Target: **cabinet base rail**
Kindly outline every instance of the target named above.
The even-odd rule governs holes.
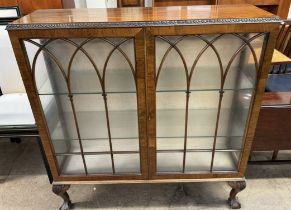
[[[229,195],[227,202],[231,209],[239,209],[241,208],[241,204],[238,199],[237,194],[246,188],[246,181],[244,180],[242,181],[227,181],[228,185],[232,188]],[[70,199],[68,192],[70,185],[59,185],[53,184],[52,189],[53,193],[61,197],[63,200],[59,208],[59,210],[67,210],[71,209],[73,205]],[[184,185],[184,184],[180,183],[178,187],[171,201],[171,202],[175,202],[179,200],[183,197],[188,195],[187,190]]]

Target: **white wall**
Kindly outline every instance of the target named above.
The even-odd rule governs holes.
[[[25,92],[24,86],[21,78],[14,54],[10,41],[7,31],[5,29],[6,26],[0,26],[0,86],[3,92],[4,93],[8,93]]]

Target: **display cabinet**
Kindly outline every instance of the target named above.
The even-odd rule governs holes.
[[[243,6],[208,6],[141,8],[54,10],[37,11],[11,24],[7,27],[39,130],[53,177],[53,191],[64,199],[63,209],[69,208],[71,202],[67,193],[70,184],[90,183],[94,184],[127,183],[193,182],[202,181],[228,181],[232,189],[228,202],[233,209],[241,207],[235,195],[245,188],[244,174],[251,146],[269,65],[280,21],[278,17],[250,5]]]

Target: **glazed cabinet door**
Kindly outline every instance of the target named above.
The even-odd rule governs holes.
[[[31,79],[39,101],[40,109],[43,115],[45,129],[44,142],[46,142],[46,133],[49,138],[50,148],[46,147],[45,150],[52,150],[54,163],[50,160],[50,164],[55,164],[58,171],[56,179],[61,180],[69,180],[74,176],[79,176],[81,180],[116,179],[143,179],[147,177],[147,166],[143,160],[146,160],[145,115],[145,88],[144,45],[142,29],[137,29],[91,30],[75,33],[57,31],[53,37],[39,39],[37,30],[34,38],[23,38],[23,42],[27,52],[30,71],[23,73]]]
[[[149,123],[150,173],[152,178],[200,178],[226,176],[233,174],[239,175],[240,161],[243,155],[245,140],[250,112],[255,95],[257,82],[261,63],[262,51],[267,35],[261,32],[251,33],[242,32],[225,34],[221,33],[205,34],[203,27],[189,27],[185,33],[178,29],[168,31],[155,29],[148,32],[147,47],[148,63],[148,80],[149,110],[148,125]],[[201,34],[188,34],[197,30],[201,30]],[[174,34],[179,31],[179,35]]]

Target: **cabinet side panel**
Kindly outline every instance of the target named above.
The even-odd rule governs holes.
[[[53,177],[55,180],[59,175],[59,170],[57,166],[56,161],[50,140],[47,126],[45,120],[44,115],[41,108],[41,104],[36,94],[37,92],[36,88],[34,85],[33,80],[31,76],[31,71],[25,47],[23,41],[19,40],[19,38],[12,33],[14,32],[9,32],[10,38],[14,51],[17,61],[25,87],[33,112],[39,132],[41,139],[45,152]]]
[[[260,67],[259,72],[257,76],[258,80],[257,82],[255,95],[251,109],[248,122],[248,127],[246,131],[245,138],[244,148],[242,153],[241,158],[239,165],[239,171],[242,175],[244,174],[246,169],[249,156],[253,140],[256,127],[259,114],[261,105],[262,97],[264,93],[266,83],[269,69],[276,41],[277,35],[278,35],[279,27],[277,27],[269,33],[266,37],[265,47],[264,45],[262,52],[263,53]]]

